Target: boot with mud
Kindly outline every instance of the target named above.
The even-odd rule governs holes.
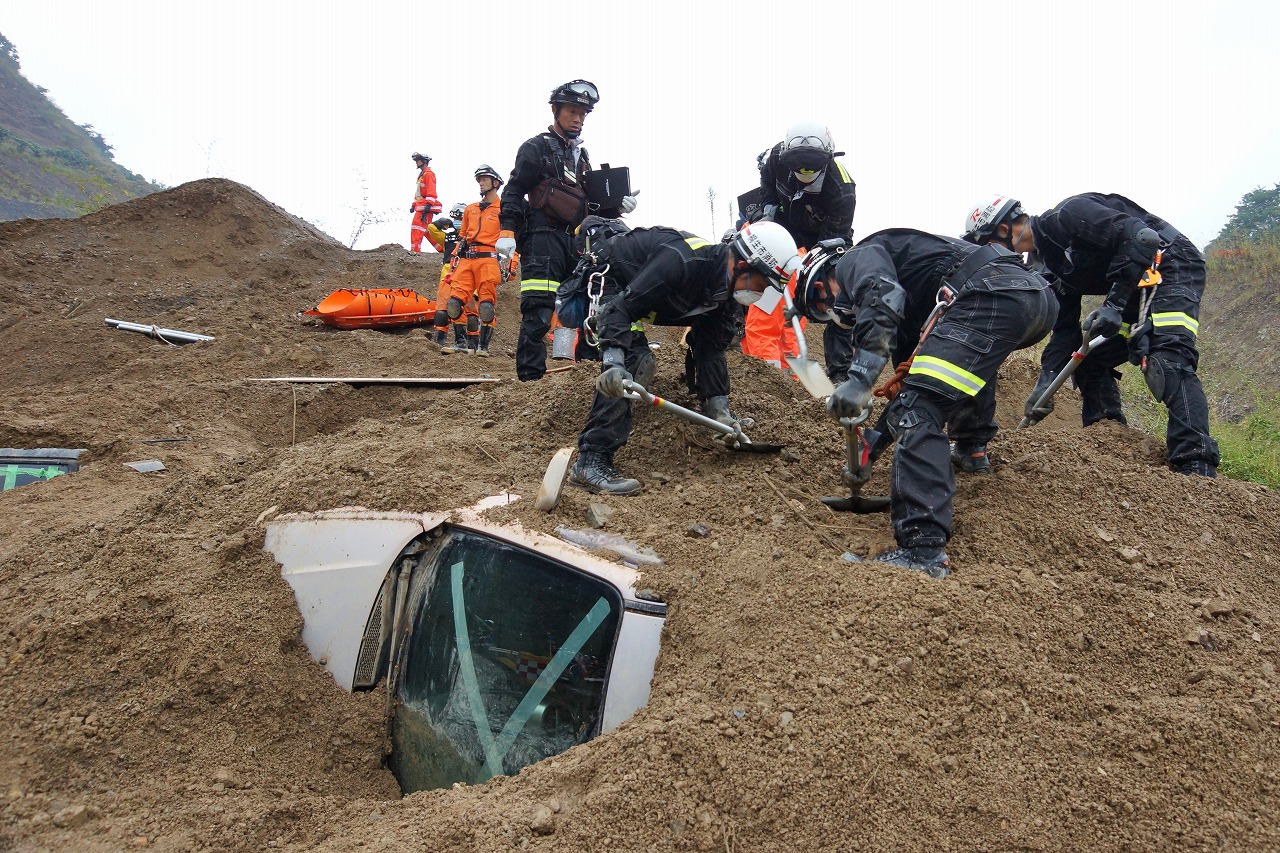
[[[494,327],[490,326],[482,326],[479,331],[478,344],[474,354],[479,357],[487,358],[490,356],[489,347],[493,333]]]
[[[873,557],[875,561],[923,573],[934,579],[944,579],[950,574],[949,557],[942,548],[931,548],[916,546],[896,548]]]
[[[965,473],[980,474],[986,474],[990,472],[990,465],[985,444],[974,444],[956,443],[951,450],[951,461],[956,469]]]
[[[453,326],[455,338],[454,343],[445,345],[440,348],[441,354],[465,353],[469,351],[466,332],[466,327],[464,323],[455,323]]]
[[[614,468],[607,454],[593,451],[581,452],[569,475],[569,482],[592,493],[627,496],[639,493],[643,487],[640,481],[623,476]]]
[[[433,344],[439,348],[445,347],[447,343],[447,327],[433,327]]]

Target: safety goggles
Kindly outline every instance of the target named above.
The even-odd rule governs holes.
[[[563,90],[584,96],[594,102],[599,101],[599,94],[596,86],[588,81],[579,79],[569,82],[562,87]]]

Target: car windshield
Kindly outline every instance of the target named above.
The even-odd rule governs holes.
[[[476,784],[498,774],[507,774],[592,738],[599,730],[608,668],[623,610],[622,597],[612,585],[528,550],[455,529],[413,582],[408,599],[412,632],[402,657],[399,699],[392,727],[392,766],[404,792],[448,786],[457,781]]]

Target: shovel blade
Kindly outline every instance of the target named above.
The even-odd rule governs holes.
[[[821,399],[833,395],[835,387],[823,368],[817,363],[797,356],[788,356],[786,360],[788,365],[802,385],[815,398]]]
[[[556,451],[548,465],[536,499],[534,504],[536,508],[545,512],[550,512],[558,505],[575,447],[571,446],[561,448]]]
[[[838,496],[825,496],[821,498],[822,503],[836,511],[869,514],[886,511],[890,505],[890,497],[876,496],[864,497],[856,494],[852,494],[846,497]]]

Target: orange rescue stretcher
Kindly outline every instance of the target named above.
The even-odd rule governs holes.
[[[333,292],[314,308],[304,311],[302,315],[318,317],[324,324],[341,329],[383,328],[431,323],[436,309],[436,303],[409,288],[383,289],[351,289],[343,288]]]

